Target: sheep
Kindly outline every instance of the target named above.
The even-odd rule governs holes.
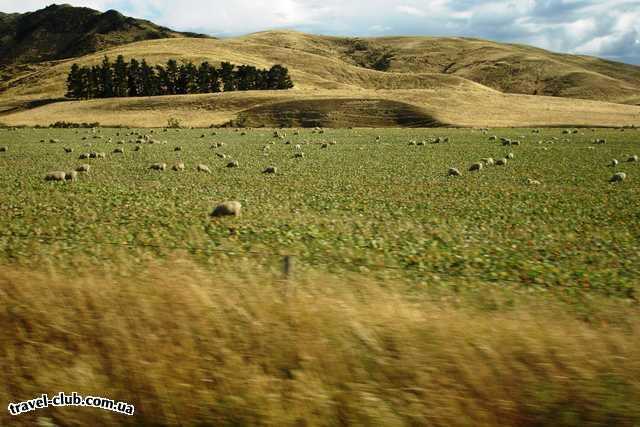
[[[323,143],[321,146],[322,149],[328,148],[328,144],[327,143]]]
[[[136,146],[133,151],[134,151],[136,152],[141,150],[141,147],[140,146]]]
[[[150,167],[151,170],[164,171],[166,170],[166,163],[154,163],[156,164],[152,164]]]
[[[527,182],[528,185],[539,185],[542,183],[539,181],[534,179],[528,178],[526,182]]]
[[[216,153],[216,156],[222,159],[225,159],[226,157],[226,155],[222,153]]]
[[[90,154],[88,153],[82,153],[79,157],[79,159],[86,159],[90,158]]]
[[[515,157],[513,153],[508,153],[506,157],[508,159],[514,159],[514,157]]]
[[[481,162],[485,164],[486,166],[490,166],[494,165],[495,162],[493,158],[484,158],[480,160],[482,161]]]
[[[98,152],[100,153],[96,153],[96,158],[99,159],[104,159],[106,158],[106,154],[103,152]]]
[[[507,159],[505,158],[501,158],[503,159],[497,159],[495,162],[496,165],[499,166],[503,166],[507,164]]]
[[[234,160],[230,162],[229,162],[226,167],[229,168],[238,168],[239,166],[239,165],[238,161]]]
[[[79,166],[76,169],[77,172],[89,172],[90,168],[90,165],[88,164],[83,164]]]
[[[89,158],[95,159],[96,157],[97,159],[97,154],[96,152],[93,152],[89,153]]]
[[[522,143],[518,140],[513,140],[511,143],[512,146],[518,146]]]
[[[211,217],[232,216],[240,216],[242,207],[240,202],[236,201],[228,201],[219,204],[216,206],[210,215]]]
[[[52,171],[54,172],[49,172],[45,177],[46,182],[47,181],[64,181],[66,177],[66,173],[62,171]]]
[[[185,167],[185,166],[183,162],[176,163],[178,164],[173,165],[172,170],[175,171],[184,171]]]
[[[265,168],[262,173],[267,174],[276,174],[277,172],[277,167],[273,166],[268,166],[270,167]]]
[[[634,155],[630,156],[627,160],[627,162],[638,162],[638,155]]]
[[[459,170],[455,168],[449,168],[448,172],[448,176],[461,176],[461,174]]]
[[[499,138],[498,137],[494,135],[489,137],[489,141],[495,141]]]
[[[299,151],[303,149],[302,148],[300,144],[296,144],[294,147],[294,149]]]
[[[58,143],[62,142],[58,139],[50,139],[50,141],[48,142],[53,143]]]
[[[476,163],[475,163],[470,166],[469,171],[478,171],[482,170],[483,166],[484,165],[480,162]]]
[[[8,147],[4,146],[1,146],[0,148],[0,152],[6,152],[8,151]]]
[[[616,167],[619,163],[617,159],[613,159],[609,165],[611,167]]]
[[[76,181],[78,176],[78,172],[76,171],[65,172],[65,180],[72,181]]]
[[[210,173],[212,173],[211,172],[210,168],[206,165],[202,164],[198,164],[197,167],[197,171],[201,172]]]
[[[175,152],[181,151],[182,149],[182,147],[180,146],[176,146],[174,149]]]
[[[626,178],[626,174],[623,172],[617,172],[619,173],[615,173],[610,179],[609,182],[613,183],[617,182],[621,182],[625,180]]]
[[[113,153],[116,154],[124,154],[124,148],[117,148],[113,150]]]
[[[64,150],[65,153],[72,153],[73,151],[73,149],[68,147],[65,147]]]

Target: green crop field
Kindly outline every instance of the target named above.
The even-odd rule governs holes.
[[[640,266],[640,162],[627,162],[631,155],[640,153],[639,130],[582,129],[568,134],[561,129],[493,129],[488,132],[466,129],[326,130],[322,133],[307,129],[281,131],[278,139],[270,129],[142,130],[101,128],[95,129],[0,129],[0,145],[8,149],[0,154],[0,260],[4,263],[73,265],[76,253],[100,264],[116,251],[128,257],[164,256],[181,249],[205,264],[229,263],[240,256],[270,268],[278,268],[281,254],[293,254],[299,267],[340,274],[351,271],[433,285],[457,279],[546,289],[589,290],[628,297],[634,295]],[[243,206],[242,217],[212,219],[208,216],[217,202],[237,199]],[[91,164],[91,170],[73,182],[46,182],[43,177],[52,170],[73,171],[80,164]],[[487,166],[478,172],[468,172],[469,165],[485,157],[501,158],[513,153],[506,166]],[[106,152],[106,159],[79,160],[80,153]],[[628,178],[619,184],[608,182],[614,172],[625,172]],[[503,146],[499,137],[522,141],[519,146]],[[180,160],[186,164],[185,172],[173,172],[170,167]],[[155,162],[167,162],[166,172],[148,169]],[[196,164],[208,164],[211,174],[196,171]],[[451,166],[460,169],[461,177],[446,176]],[[156,143],[134,143],[145,133]],[[278,167],[275,175],[260,173],[270,165]],[[432,143],[434,138],[448,136],[448,143]],[[230,160],[238,160],[239,168],[226,168]],[[616,168],[609,166],[613,158],[621,162]],[[606,138],[606,144],[593,144],[595,139]],[[124,154],[113,154],[114,148],[124,148]],[[538,180],[540,185],[528,185],[527,179]],[[304,158],[294,158],[295,152],[304,152]]]

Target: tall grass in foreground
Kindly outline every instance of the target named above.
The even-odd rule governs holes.
[[[225,426],[422,425],[638,425],[640,421],[640,310],[621,300],[605,300],[595,321],[581,321],[563,305],[524,296],[511,309],[485,310],[455,307],[454,301],[437,303],[389,283],[379,284],[355,277],[339,279],[309,275],[287,284],[268,274],[221,273],[214,275],[187,261],[177,260],[119,272],[97,271],[72,278],[56,270],[36,272],[10,267],[0,267],[0,398],[3,408],[0,425],[32,425],[49,421],[57,425]],[[16,417],[7,415],[6,404],[60,391],[102,396],[135,404],[136,412],[132,418],[92,408],[52,408]]]

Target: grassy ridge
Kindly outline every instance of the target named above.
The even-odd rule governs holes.
[[[65,94],[65,80],[72,61],[86,66],[100,62],[104,53],[114,57],[120,53],[127,58],[145,58],[150,64],[163,63],[169,58],[181,58],[195,63],[206,61],[213,63],[221,61],[265,67],[280,63],[289,67],[296,89],[280,96],[279,100],[300,102],[297,115],[310,109],[304,102],[340,98],[379,100],[408,103],[407,109],[419,108],[439,122],[462,126],[496,126],[581,125],[618,126],[638,124],[640,107],[605,102],[637,104],[640,78],[638,67],[590,58],[556,54],[524,46],[506,45],[480,40],[412,37],[357,40],[275,31],[222,40],[187,38],[176,38],[132,43],[105,51],[42,67],[6,83],[0,95],[0,121],[12,124],[48,124],[58,120],[81,121],[88,115],[100,115],[104,124],[163,126],[167,115],[183,115],[190,125],[199,126],[225,122],[236,118],[243,109],[233,108],[236,102],[242,103],[245,109],[262,108],[272,95],[252,93],[230,94],[206,98],[195,96],[169,97],[164,100],[128,99],[52,104],[33,109],[33,101],[58,100]],[[365,59],[377,52],[388,52],[394,55],[389,68],[385,72],[369,68]],[[131,105],[140,105],[145,114],[132,112]],[[273,115],[261,124],[268,125],[278,120]],[[376,125],[385,125],[382,118]]]

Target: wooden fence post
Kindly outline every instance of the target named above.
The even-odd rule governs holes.
[[[283,268],[284,278],[287,279],[291,279],[291,278],[293,274],[294,266],[293,257],[289,255],[285,255],[283,261]]]

